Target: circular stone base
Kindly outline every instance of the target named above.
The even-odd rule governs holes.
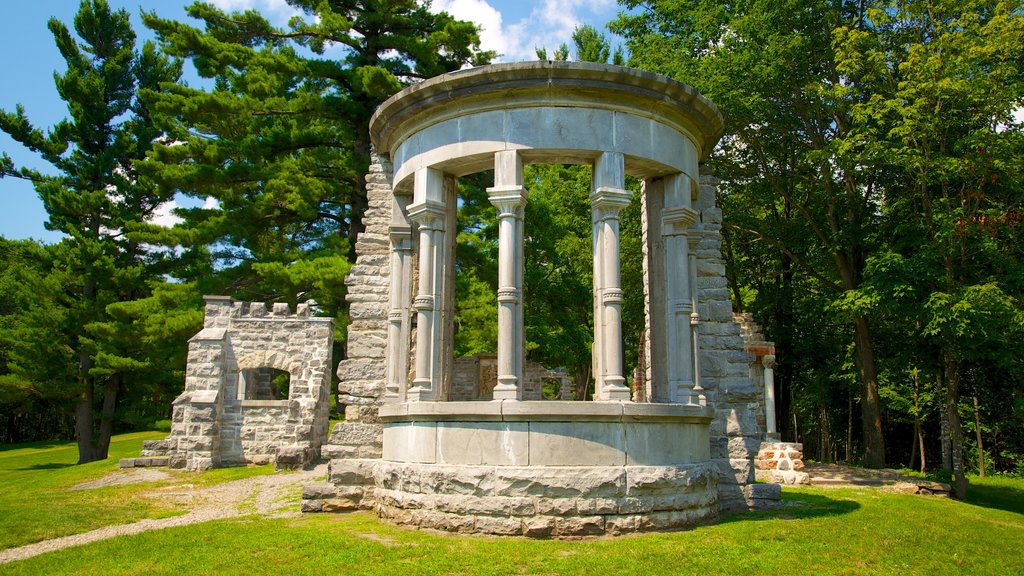
[[[674,529],[712,520],[717,516],[717,472],[713,465],[706,463],[669,466],[520,466],[470,466],[385,462],[377,462],[375,495],[378,515],[395,523],[458,532],[539,537],[572,537]]]

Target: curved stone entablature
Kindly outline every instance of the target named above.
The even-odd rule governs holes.
[[[699,178],[698,162],[708,156],[723,133],[723,120],[715,106],[692,88],[663,76],[624,67],[590,63],[538,61],[501,64],[464,70],[442,75],[405,89],[385,102],[373,117],[370,128],[377,151],[388,154],[394,167],[394,187],[397,192],[412,187],[411,177],[418,168],[435,168],[456,177],[492,168],[496,151],[519,150],[524,162],[567,163],[592,163],[601,152],[623,153],[627,173],[644,179],[680,172],[688,175],[694,193]]]

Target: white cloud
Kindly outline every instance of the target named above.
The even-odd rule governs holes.
[[[171,227],[184,221],[172,212],[179,205],[172,199],[157,206],[149,220],[151,223],[166,227]]]
[[[535,0],[535,6],[529,15],[515,22],[507,23],[502,13],[486,0],[435,0],[430,7],[435,11],[445,11],[460,19],[472,21],[481,27],[481,47],[486,50],[496,50],[501,56],[498,61],[532,60],[536,58],[535,48],[545,48],[550,52],[563,43],[571,44],[571,35],[575,28],[584,23],[590,23],[600,27],[615,14],[616,4],[614,0]]]
[[[300,14],[300,11],[287,4],[286,0],[210,0],[215,6],[223,10],[230,11],[242,11],[252,9],[256,9],[273,24],[278,25],[285,25],[291,17]]]
[[[219,201],[215,198],[211,196],[207,196],[205,200],[203,208],[210,210],[219,208]]]

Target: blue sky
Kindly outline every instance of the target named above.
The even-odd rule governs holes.
[[[63,64],[46,24],[50,17],[57,17],[70,27],[79,2],[71,0],[30,0],[4,3],[4,21],[0,26],[0,54],[4,54],[3,84],[0,88],[0,108],[11,111],[20,103],[25,106],[27,115],[37,127],[49,127],[67,115],[66,107],[56,94],[53,82],[53,71],[63,70]],[[615,0],[433,0],[433,9],[447,11],[459,18],[476,22],[481,26],[483,47],[500,52],[502,61],[534,60],[534,47],[541,46],[552,50],[563,42],[570,42],[571,33],[578,24],[589,23],[600,29],[619,12]],[[31,184],[14,178],[2,178],[0,182],[0,235],[10,239],[34,238],[48,242],[59,240],[59,233],[44,230],[46,214]],[[151,37],[139,21],[139,9],[154,10],[162,16],[185,18],[184,9],[192,0],[109,0],[113,8],[127,8],[132,15],[134,27],[141,40]],[[258,9],[273,21],[282,24],[294,13],[284,0],[208,0],[226,9]],[[0,132],[0,150],[9,154],[17,164],[45,170],[49,165]]]

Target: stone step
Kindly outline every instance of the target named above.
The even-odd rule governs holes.
[[[164,456],[160,457],[150,457],[128,458],[123,458],[119,460],[119,467],[122,468],[147,467],[161,467],[168,466],[170,460],[169,456]]]

